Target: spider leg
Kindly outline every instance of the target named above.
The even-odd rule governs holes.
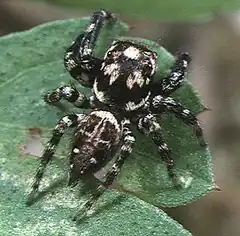
[[[30,192],[28,196],[27,203],[28,205],[32,204],[35,195],[38,191],[38,189],[46,167],[49,162],[52,158],[61,139],[65,131],[69,128],[75,127],[78,123],[84,116],[83,114],[71,114],[60,119],[58,123],[52,132],[52,137],[49,142],[48,142],[41,158],[40,163],[33,181]]]
[[[171,70],[171,72],[169,76],[161,80],[159,86],[155,86],[157,85],[155,83],[153,89],[153,94],[156,95],[161,94],[165,96],[167,96],[179,88],[182,84],[186,75],[187,68],[191,60],[191,59],[188,53],[181,53],[177,58]]]
[[[75,86],[72,83],[71,86],[64,86],[57,88],[50,92],[45,95],[44,98],[45,102],[52,105],[56,104],[62,99],[64,99],[71,103],[75,106],[80,108],[84,108],[86,109],[90,108],[94,108],[94,106],[91,101],[91,99],[86,97],[85,94],[84,94],[77,90]]]
[[[135,142],[135,138],[132,132],[129,127],[130,122],[125,120],[124,122],[123,120],[123,143],[121,147],[120,152],[117,157],[111,168],[108,171],[105,176],[105,180],[100,182],[102,183],[98,186],[98,187],[95,192],[91,194],[91,195],[83,207],[85,212],[91,209],[98,199],[104,192],[114,181],[121,169],[124,163],[124,162],[132,152]],[[78,213],[74,219],[76,220],[80,214],[80,213],[84,211],[81,209]]]
[[[167,169],[169,177],[172,180],[175,187],[180,187],[180,184],[176,175],[174,171],[174,160],[173,155],[167,144],[162,137],[161,132],[161,128],[155,116],[151,114],[147,114],[139,118],[137,125],[137,127],[140,132],[144,134],[151,135],[153,142],[157,145],[157,149],[162,159],[167,165]]]
[[[183,106],[172,98],[170,97],[163,98],[161,95],[154,97],[152,101],[152,111],[157,113],[162,112],[165,110],[174,113],[176,117],[180,119],[185,123],[193,127],[195,134],[199,141],[199,144],[203,147],[207,145],[204,139],[203,132],[198,121],[198,120],[194,114],[188,109]]]
[[[93,56],[93,50],[95,46],[97,39],[104,24],[104,21],[109,20],[116,20],[113,14],[109,12],[104,10],[100,10],[93,13],[93,14],[84,32],[78,36],[72,44],[66,51],[64,58],[64,64],[67,70],[71,75],[75,79],[83,85],[88,87],[92,87],[95,77],[101,66],[102,60]]]
[[[107,187],[113,183],[125,161],[132,152],[135,142],[135,138],[132,132],[129,127],[130,123],[128,120],[127,122],[123,124],[123,143],[121,147],[120,152],[111,168],[106,174],[106,178],[104,182],[103,183],[104,186]]]

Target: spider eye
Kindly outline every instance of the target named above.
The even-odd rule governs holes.
[[[108,51],[107,54],[108,57],[111,57],[112,55],[112,51]]]

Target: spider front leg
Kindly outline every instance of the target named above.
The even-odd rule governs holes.
[[[75,127],[78,123],[84,116],[83,114],[74,114],[66,116],[65,116],[61,119],[60,120],[52,132],[52,137],[48,143],[47,144],[43,154],[41,158],[41,160],[32,184],[30,192],[28,196],[27,203],[28,205],[32,204],[34,197],[38,191],[38,189],[46,167],[49,162],[52,158],[61,139],[65,131],[69,128]]]
[[[75,86],[73,84],[70,86],[64,86],[57,88],[54,90],[46,94],[44,97],[45,102],[51,105],[55,105],[56,104],[62,99],[64,99],[71,103],[75,106],[79,108],[83,108],[87,109],[90,108],[94,108],[94,106],[90,98],[87,98],[84,94],[77,90]]]
[[[113,14],[109,12],[104,10],[100,10],[93,13],[93,14],[84,32],[78,36],[72,44],[66,51],[64,58],[64,64],[66,68],[73,78],[80,82],[83,86],[92,87],[95,77],[100,69],[102,62],[102,60],[93,56],[93,52],[97,39],[104,24],[104,20],[110,20],[112,21],[116,19]]]
[[[163,139],[161,133],[161,128],[155,116],[151,114],[147,114],[139,118],[137,124],[138,131],[144,134],[151,135],[153,142],[157,145],[158,151],[162,159],[166,162],[167,166],[168,175],[169,177],[172,181],[175,187],[179,188],[180,187],[180,183],[174,171],[174,160],[173,155],[171,151],[166,143]]]
[[[130,123],[128,121],[124,121],[123,124],[123,143],[121,147],[120,152],[111,168],[108,171],[105,176],[105,180],[100,182],[101,183],[96,190],[89,198],[87,202],[84,204],[83,209],[80,210],[74,219],[74,220],[78,220],[84,216],[80,216],[81,212],[85,213],[91,209],[98,199],[111,184],[113,183],[121,169],[125,161],[132,152],[135,142],[135,138],[132,132],[129,127],[128,127]]]
[[[207,145],[204,139],[203,132],[195,115],[188,109],[183,106],[172,98],[171,97],[167,97],[165,98],[159,95],[159,96],[154,97],[152,101],[152,112],[157,113],[161,113],[166,110],[167,111],[174,113],[176,117],[180,119],[185,123],[188,125],[192,126],[195,132],[195,134],[199,141],[199,144],[203,147]]]
[[[185,75],[186,77],[187,68],[190,62],[191,62],[191,58],[188,53],[181,53],[177,58],[171,70],[171,72],[169,76],[165,78],[163,78],[159,83],[157,87],[156,84],[152,84],[154,85],[153,90],[153,94],[156,95],[160,94],[166,96],[167,96],[176,90],[181,86],[184,81]]]

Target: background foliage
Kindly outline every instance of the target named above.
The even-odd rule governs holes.
[[[60,4],[72,7],[78,7],[81,9],[85,9],[93,11],[97,9],[107,9],[113,11],[122,15],[131,16],[137,18],[157,19],[166,20],[182,20],[199,19],[206,20],[213,15],[214,12],[224,12],[228,11],[233,10],[240,7],[240,2],[236,0],[232,0],[226,1],[222,0],[200,1],[183,0],[179,1],[171,0],[158,1],[156,0],[152,1],[138,0],[123,0],[120,2],[116,2],[109,0],[90,0],[86,1],[72,0],[44,0],[50,2],[48,3]]]

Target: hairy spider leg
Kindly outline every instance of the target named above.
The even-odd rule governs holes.
[[[116,159],[112,167],[106,174],[106,179],[103,184],[103,185],[107,187],[112,184],[115,179],[128,156],[131,154],[135,143],[135,138],[132,132],[129,127],[130,123],[128,122],[124,124],[123,131],[123,142],[122,146],[120,150],[120,153]]]
[[[199,141],[199,144],[203,147],[207,145],[204,139],[203,132],[201,128],[198,120],[194,114],[188,109],[172,98],[171,97],[167,97],[165,98],[159,95],[159,96],[154,97],[152,101],[152,108],[151,106],[152,111],[157,113],[162,112],[165,110],[174,113],[175,116],[180,119],[185,123],[193,128],[195,134]]]
[[[100,10],[93,13],[91,18],[85,29],[84,33],[80,34],[72,44],[66,51],[64,58],[64,64],[66,68],[74,79],[75,79],[83,85],[88,87],[92,87],[95,77],[100,69],[102,62],[102,60],[93,56],[93,52],[97,39],[104,24],[104,20],[109,20],[113,21],[117,18],[110,12],[104,10]]]
[[[181,53],[177,58],[171,70],[171,72],[169,76],[165,78],[164,78],[160,81],[158,86],[156,86],[155,82],[153,85],[153,90],[152,94],[154,95],[158,95],[160,94],[164,96],[167,96],[178,89],[183,83],[187,72],[187,68],[190,62],[191,62],[191,58],[188,53]]]
[[[30,192],[28,196],[27,203],[29,206],[33,201],[34,197],[37,192],[46,167],[49,162],[52,158],[61,139],[65,131],[69,128],[75,127],[78,123],[79,121],[83,119],[85,115],[81,114],[70,114],[72,115],[65,116],[61,118],[56,126],[52,132],[52,137],[48,143],[47,144],[43,154],[41,158],[41,160],[32,184]]]
[[[80,45],[80,56],[82,57],[87,56],[91,56],[92,54],[93,49],[96,43],[96,41],[100,33],[101,29],[103,26],[105,20],[115,20],[115,16],[110,12],[103,10],[98,11],[94,12],[92,16],[84,33],[84,35]]]
[[[153,142],[157,145],[157,149],[162,159],[167,165],[167,169],[169,177],[172,181],[175,187],[180,187],[180,184],[176,175],[174,171],[174,160],[173,155],[167,144],[163,139],[161,133],[161,128],[155,116],[150,113],[139,118],[137,122],[137,127],[139,131],[140,132],[144,134],[151,135]]]
[[[64,99],[71,103],[75,106],[79,108],[89,109],[90,108],[94,108],[94,106],[92,103],[91,98],[86,97],[82,92],[78,91],[76,87],[72,84],[69,86],[64,86],[57,88],[50,92],[45,95],[44,98],[45,102],[51,105],[53,105],[57,103],[62,99]]]
[[[121,147],[120,152],[111,168],[108,171],[105,176],[105,179],[91,195],[80,211],[79,211],[74,219],[75,221],[83,217],[79,215],[83,212],[86,213],[86,211],[90,210],[96,202],[98,199],[104,192],[114,181],[121,169],[125,161],[129,156],[132,152],[135,142],[135,138],[132,132],[129,127],[130,123],[128,120],[124,120],[123,123],[123,142]]]

